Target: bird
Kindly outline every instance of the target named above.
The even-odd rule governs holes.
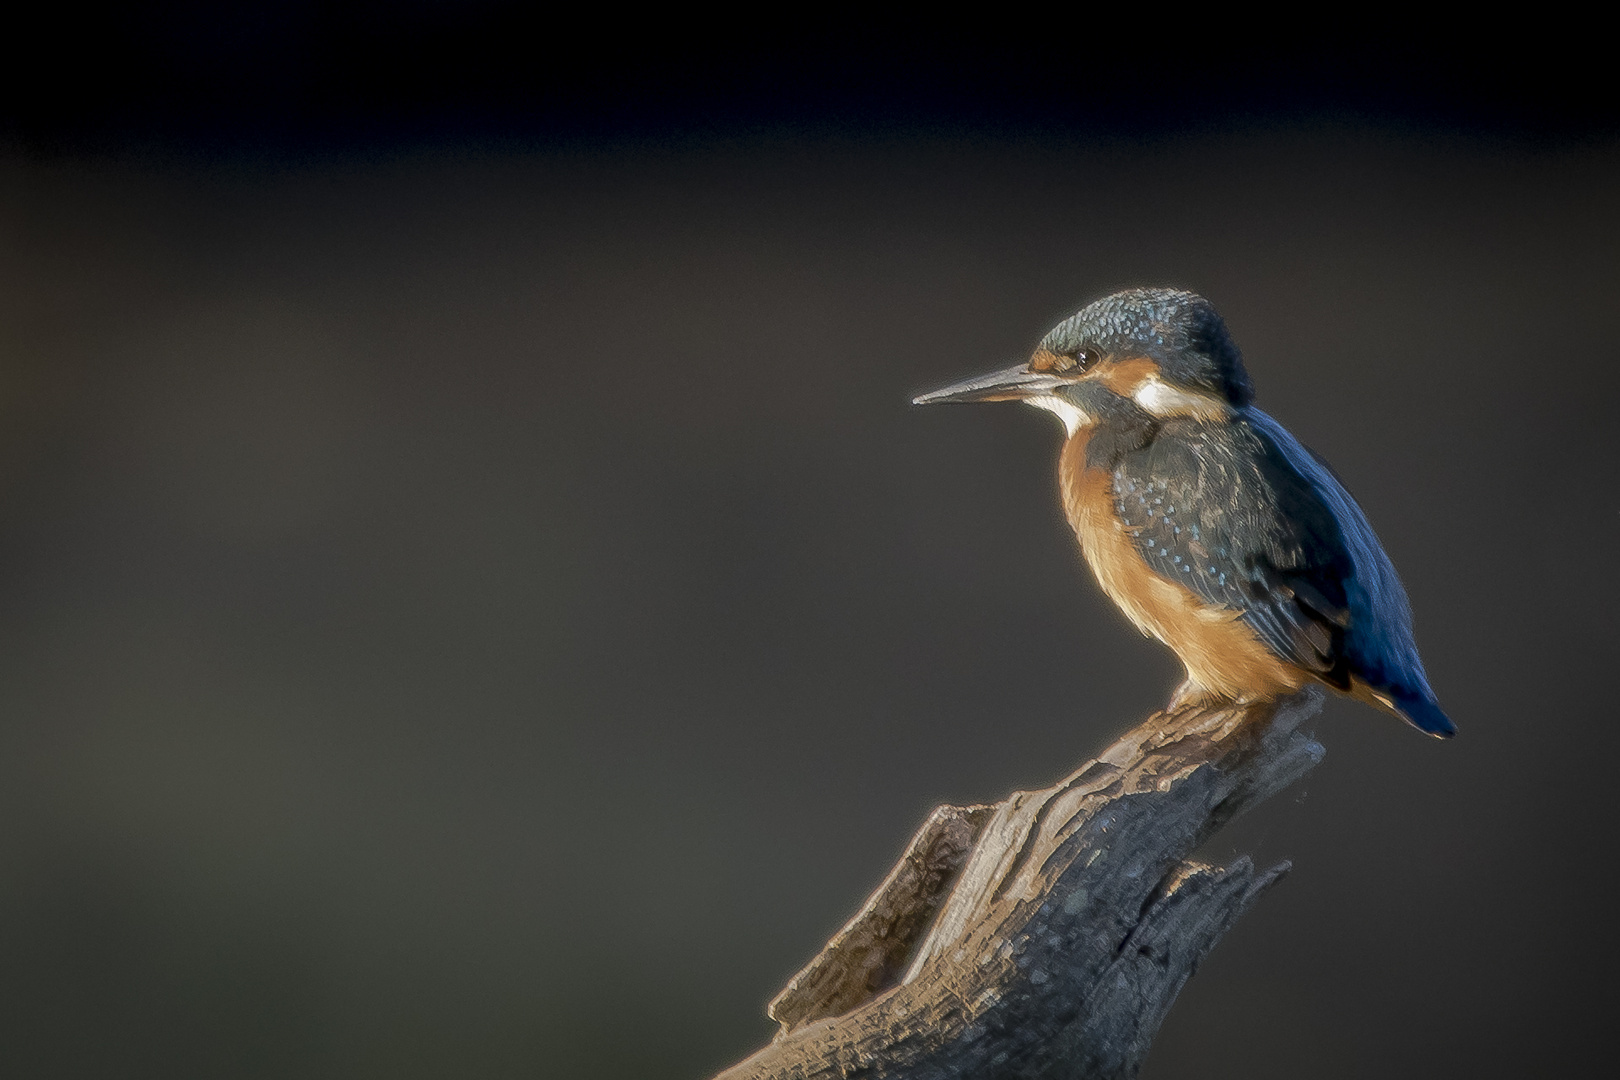
[[[1064,511],[1099,587],[1141,632],[1172,649],[1186,671],[1169,709],[1274,700],[1317,683],[1397,716],[1431,737],[1451,737],[1458,729],[1438,703],[1416,647],[1407,592],[1363,511],[1330,466],[1253,403],[1254,391],[1237,346],[1212,303],[1199,294],[1174,288],[1132,288],[1096,300],[1050,329],[1025,362],[915,397],[914,404],[1016,401],[1056,414],[1066,430],[1057,469]]]

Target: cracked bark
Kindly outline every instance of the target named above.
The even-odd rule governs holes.
[[[1134,1077],[1181,986],[1233,923],[1290,868],[1287,862],[1258,872],[1246,856],[1223,868],[1187,861],[1190,853],[1226,822],[1299,778],[1322,759],[1323,748],[1297,727],[1320,708],[1322,692],[1311,690],[1279,702],[1156,713],[1061,782],[1045,790],[1015,793],[994,806],[938,807],[888,876],[859,912],[767,1007],[783,1028],[771,1044],[723,1073],[716,1080],[868,1078],[1024,1080],[1030,1077]]]

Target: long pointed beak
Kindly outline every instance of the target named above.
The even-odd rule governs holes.
[[[1063,384],[1065,380],[1047,372],[1029,372],[1026,365],[1020,364],[1006,369],[968,379],[915,397],[912,404],[919,405],[959,402],[977,402],[1019,400],[1045,393]]]

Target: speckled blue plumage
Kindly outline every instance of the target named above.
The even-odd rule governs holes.
[[[1222,317],[1204,297],[1187,291],[1158,288],[1126,290],[1095,301],[1047,332],[1039,347],[1055,354],[1071,353],[1090,344],[1105,353],[1144,356],[1157,362],[1167,378],[1175,383],[1220,394],[1234,405],[1247,405],[1254,396],[1236,344],[1232,341]]]

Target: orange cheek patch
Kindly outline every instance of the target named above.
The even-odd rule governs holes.
[[[1157,363],[1149,359],[1137,357],[1106,363],[1098,367],[1092,377],[1118,395],[1128,398],[1132,397],[1144,381],[1161,373]]]

